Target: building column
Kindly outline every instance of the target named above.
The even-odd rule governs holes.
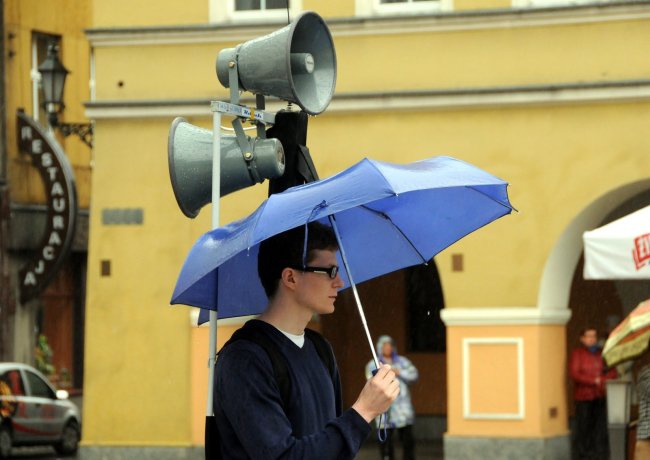
[[[448,427],[444,437],[445,459],[477,458],[488,459],[519,458],[553,460],[570,459],[570,434],[568,426],[566,375],[566,325],[571,313],[568,309],[547,310],[535,308],[504,307],[500,308],[445,308],[441,313],[447,332]]]

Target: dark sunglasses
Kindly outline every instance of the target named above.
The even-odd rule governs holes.
[[[335,279],[339,271],[339,266],[325,267],[321,267],[307,266],[305,267],[289,267],[303,272],[323,273],[328,275],[330,279]]]

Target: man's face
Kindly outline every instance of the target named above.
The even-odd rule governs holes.
[[[597,331],[592,329],[586,331],[584,331],[586,332],[582,335],[580,340],[585,347],[589,347],[593,346],[597,344]]]
[[[329,314],[334,312],[334,304],[339,289],[343,286],[343,281],[338,273],[333,280],[325,273],[302,272],[298,270],[295,271],[297,282],[296,297],[299,303],[309,309],[316,314]],[[338,265],[335,251],[329,250],[314,250],[312,259],[306,265],[310,267],[320,267],[329,268]]]

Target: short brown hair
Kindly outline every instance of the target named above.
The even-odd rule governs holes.
[[[264,241],[260,245],[258,257],[258,275],[269,300],[275,294],[284,269],[290,267],[300,267],[303,263],[303,255],[305,236],[305,226],[300,226],[274,236]],[[317,222],[310,222],[308,226],[308,235],[306,263],[313,259],[313,250],[337,250],[338,246],[334,232],[331,227]]]

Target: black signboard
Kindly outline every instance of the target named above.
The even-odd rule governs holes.
[[[22,303],[32,299],[40,294],[57,273],[71,249],[75,228],[77,209],[76,191],[73,170],[63,150],[53,136],[22,111],[17,112],[17,137],[20,152],[30,156],[33,164],[39,171],[43,181],[47,198],[47,216],[45,232],[38,249],[31,260],[19,271],[20,289],[20,299]]]

